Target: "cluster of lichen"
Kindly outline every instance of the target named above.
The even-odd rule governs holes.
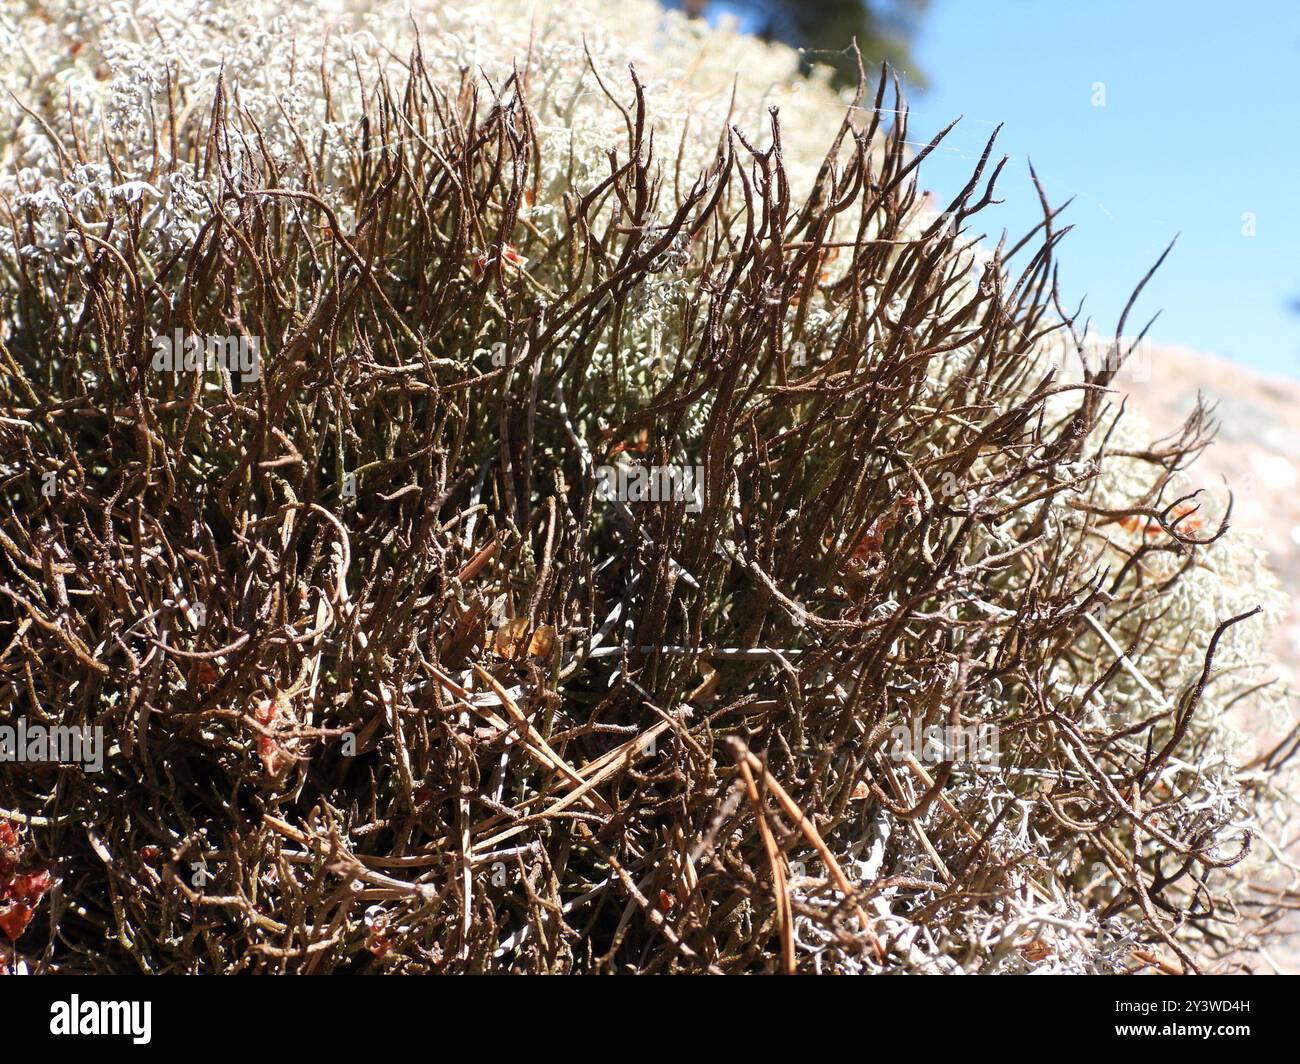
[[[773,968],[781,934],[793,933],[800,965],[821,970],[1103,971],[1136,966],[1134,950],[1182,950],[1175,964],[1245,940],[1233,909],[1250,866],[1219,867],[1263,831],[1280,792],[1268,773],[1246,772],[1226,709],[1253,687],[1264,624],[1235,624],[1216,648],[1214,682],[1196,687],[1219,623],[1279,599],[1250,545],[1216,530],[1215,503],[1166,525],[1139,513],[1175,502],[1177,463],[1148,455],[1141,428],[1106,405],[1062,329],[998,259],[970,243],[967,198],[954,233],[919,199],[897,105],[799,77],[796,54],[641,4],[551,3],[325,4],[307,21],[288,3],[26,3],[0,16],[0,116],[16,133],[0,155],[0,198],[10,219],[0,251],[5,454],[6,619],[23,629],[0,660],[12,712],[81,714],[117,737],[107,781],[0,780],[0,808],[43,818],[34,833],[65,864],[66,934],[84,946],[105,932],[101,967],[340,969],[362,959],[399,968]],[[862,902],[865,928],[796,824],[783,825],[794,918],[772,907],[756,819],[735,803],[727,733],[759,749],[822,831]],[[877,728],[955,703],[966,717],[1002,726],[997,770],[951,773],[933,795],[880,762]],[[248,330],[247,306],[257,306],[269,378],[248,391],[218,374],[190,387],[139,370],[148,335],[183,318]],[[709,463],[704,514],[657,511],[629,529],[581,488],[594,452]],[[613,747],[668,720],[663,763],[586,793],[586,820],[527,819],[576,761],[601,774]],[[531,721],[503,749],[468,726],[468,713],[516,701]],[[481,812],[488,841],[509,818],[525,892],[469,843]],[[618,902],[579,937],[560,915],[587,897]],[[208,894],[182,879],[207,847],[218,853]],[[210,591],[224,635],[193,621],[194,587]],[[762,667],[706,666],[718,646],[757,655]],[[1144,883],[1186,910],[1167,920],[1141,896]],[[1139,769],[1177,733],[1177,750],[1147,782]],[[210,550],[231,571],[191,573]],[[1161,859],[1194,868],[1170,888]],[[42,496],[47,471],[76,498]],[[364,757],[335,753],[339,735],[360,742]],[[429,869],[403,887],[390,869]],[[168,737],[152,762],[147,728]],[[340,908],[339,879],[358,889]]]

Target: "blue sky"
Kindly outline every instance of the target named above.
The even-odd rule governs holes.
[[[1085,311],[1104,332],[1113,330],[1130,290],[1176,233],[1180,240],[1130,317],[1130,330],[1163,309],[1150,337],[1219,354],[1272,373],[1300,378],[1300,255],[1300,4],[1254,0],[1233,3],[1145,2],[1032,3],[1027,0],[934,0],[913,49],[932,86],[912,99],[911,139],[924,142],[959,113],[966,117],[922,168],[922,185],[942,196],[960,189],[993,127],[1005,121],[999,152],[1011,156],[998,190],[1003,206],[988,209],[979,231],[1022,233],[1040,218],[1025,160],[1031,158],[1054,206],[1074,195],[1062,222],[1076,226],[1060,250],[1062,292],[1071,308],[1086,294]],[[1104,85],[1104,106],[1094,106],[1097,82]]]

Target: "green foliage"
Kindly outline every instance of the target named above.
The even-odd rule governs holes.
[[[694,15],[714,19],[728,15],[739,17],[744,27],[767,39],[780,40],[802,50],[807,60],[833,67],[836,84],[851,85],[857,80],[857,62],[848,50],[854,40],[868,66],[886,63],[902,74],[913,88],[924,89],[927,79],[912,58],[911,41],[929,6],[929,0],[770,0],[732,0],[726,3],[713,3],[706,0],[684,0],[666,6],[678,7]]]

